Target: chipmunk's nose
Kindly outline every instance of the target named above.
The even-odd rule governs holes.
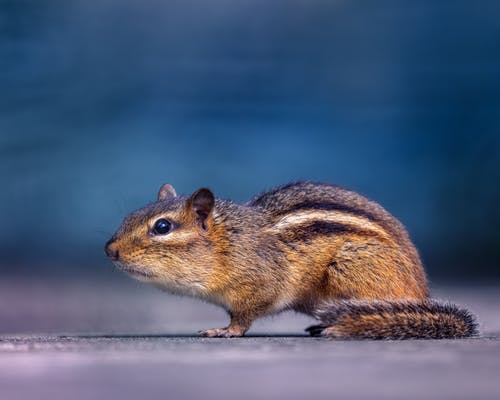
[[[118,260],[119,256],[119,252],[114,239],[110,239],[105,245],[105,252],[107,256],[114,260]]]

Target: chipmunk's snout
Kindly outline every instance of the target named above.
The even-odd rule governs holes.
[[[116,243],[114,239],[112,237],[105,245],[105,252],[108,257],[109,257],[113,260],[118,260],[119,256],[119,251],[116,245]]]

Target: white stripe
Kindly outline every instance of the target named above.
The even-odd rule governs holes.
[[[373,231],[388,237],[388,233],[375,223],[363,217],[351,215],[343,212],[337,211],[310,210],[286,215],[276,222],[271,229],[274,230],[281,230],[300,225],[308,222],[317,221],[337,223],[340,223],[354,227]]]
[[[186,241],[195,237],[199,235],[194,231],[182,230],[175,230],[165,235],[158,235],[152,236],[152,240],[157,241]]]

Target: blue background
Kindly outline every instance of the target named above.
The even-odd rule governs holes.
[[[499,278],[500,234],[500,6],[498,1],[304,1],[213,0],[209,1],[82,1],[0,1],[0,11],[0,266],[3,274],[59,274],[102,273],[110,266],[103,254],[102,246],[128,212],[154,200],[160,184],[168,181],[185,194],[207,185],[220,197],[243,201],[266,188],[300,179],[330,182],[352,188],[381,203],[407,226],[419,248],[432,280],[488,280]]]

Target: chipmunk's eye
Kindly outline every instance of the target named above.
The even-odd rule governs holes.
[[[172,227],[172,223],[169,221],[165,219],[160,219],[155,222],[155,223],[152,230],[153,234],[159,235],[163,235],[168,233],[171,231]]]

